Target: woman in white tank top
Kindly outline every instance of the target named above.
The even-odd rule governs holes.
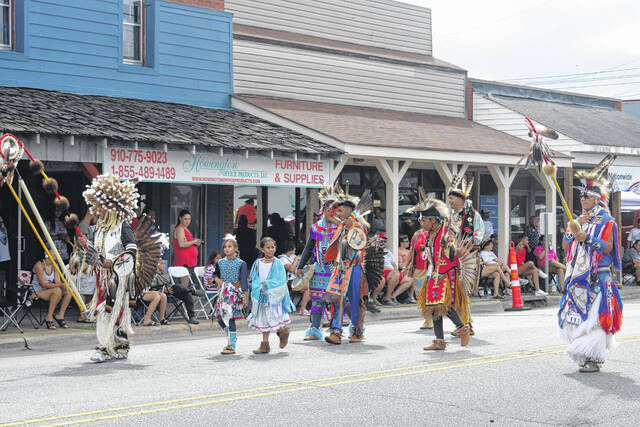
[[[71,299],[71,294],[61,280],[59,275],[46,253],[44,259],[36,263],[33,268],[33,276],[31,284],[35,293],[36,297],[49,302],[49,307],[48,312],[45,318],[45,324],[48,329],[57,329],[54,325],[54,319],[62,329],[67,327],[64,316]],[[61,300],[62,300],[58,314],[54,317],[53,313],[56,307]]]

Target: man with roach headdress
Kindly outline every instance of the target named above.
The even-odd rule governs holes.
[[[561,337],[570,344],[565,352],[580,365],[579,371],[585,373],[598,372],[605,361],[606,352],[615,342],[614,334],[618,332],[622,323],[622,303],[614,277],[613,270],[621,270],[620,247],[618,237],[618,226],[608,210],[609,183],[604,177],[606,170],[615,160],[616,156],[608,155],[597,167],[590,171],[578,171],[575,176],[581,180],[580,199],[583,211],[576,221],[570,222],[566,230],[563,241],[563,248],[566,253],[567,271],[558,316]]]
[[[311,325],[305,333],[305,341],[319,340],[324,337],[320,329],[325,304],[323,299],[332,273],[332,265],[326,259],[327,248],[340,221],[336,218],[335,213],[337,208],[336,203],[339,197],[337,192],[338,188],[329,187],[320,191],[319,198],[322,203],[322,210],[320,219],[311,226],[309,235],[296,270],[299,276],[303,274],[303,269],[312,258],[314,273],[309,284],[310,294],[312,303],[311,310]]]
[[[377,284],[381,281],[384,264],[383,250],[378,243],[377,239],[367,239],[367,233],[368,225],[363,217],[370,212],[373,205],[370,190],[365,191],[361,198],[348,195],[348,187],[346,192],[340,192],[336,202],[336,215],[340,222],[328,244],[326,255],[326,262],[333,262],[333,271],[324,297],[331,307],[331,317],[330,334],[325,337],[325,341],[331,344],[341,345],[343,313],[348,310],[351,321],[349,341],[353,343],[360,342],[364,339],[364,321],[369,283]]]

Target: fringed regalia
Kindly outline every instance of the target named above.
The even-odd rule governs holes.
[[[281,261],[276,258],[270,264],[269,270],[265,278],[261,277],[260,268],[261,259],[256,260],[249,275],[249,281],[251,288],[251,292],[252,306],[251,313],[247,318],[248,326],[253,328],[260,332],[274,332],[287,325],[291,322],[289,315],[295,308],[288,291],[286,276],[286,271]]]
[[[310,233],[304,248],[298,267],[299,269],[308,264],[309,260],[313,259],[314,274],[310,281],[309,286],[311,300],[312,304],[311,309],[311,326],[305,333],[306,337],[314,337],[318,339],[322,339],[322,334],[320,331],[322,316],[325,307],[324,296],[333,272],[332,264],[326,260],[326,254],[329,243],[332,239],[337,227],[329,222],[324,214],[322,218],[311,226]]]
[[[578,222],[570,223],[564,237],[567,246],[566,255],[567,271],[558,316],[561,338],[568,342],[567,354],[581,366],[580,372],[599,372],[599,366],[605,362],[606,352],[615,342],[614,336],[620,329],[622,322],[622,303],[617,286],[613,279],[613,269],[620,271],[622,267],[618,237],[618,226],[606,207],[609,193],[609,183],[603,176],[606,170],[615,160],[615,155],[608,155],[591,171],[579,171],[575,174],[583,184],[578,188],[581,192],[581,201],[596,198],[596,204],[589,212],[589,221],[580,226]],[[586,233],[586,239],[582,242],[577,241],[575,234]]]
[[[588,361],[598,364],[604,364],[607,349],[615,343],[614,334],[618,332],[622,323],[622,303],[617,286],[613,279],[612,268],[621,269],[620,249],[618,239],[618,227],[613,218],[606,209],[597,206],[590,222],[581,228],[588,236],[586,241],[581,243],[576,241],[574,236],[568,231],[565,235],[565,240],[568,244],[566,261],[567,271],[565,282],[565,292],[561,298],[558,316],[561,338],[570,343],[566,351],[569,356],[581,366]],[[608,240],[613,237],[613,252],[604,253]]]
[[[237,256],[231,259],[223,258],[218,261],[218,265],[220,270],[221,279],[223,283],[220,289],[215,313],[217,318],[221,319],[224,325],[228,326],[231,320],[243,319],[242,307],[243,292],[248,290],[247,275],[247,268],[246,263]]]
[[[342,333],[342,323],[344,312],[348,311],[354,333],[360,337],[363,333],[363,327],[366,310],[366,304],[364,299],[368,294],[368,288],[365,273],[364,275],[362,265],[364,258],[364,249],[355,249],[346,241],[352,231],[366,241],[366,228],[356,220],[355,214],[348,218],[353,222],[349,228],[343,222],[338,226],[334,235],[330,241],[326,253],[326,260],[335,264],[324,299],[331,305],[331,326],[332,332]]]
[[[91,359],[97,362],[102,362],[113,357],[120,359],[127,357],[129,349],[129,335],[133,333],[128,305],[134,304],[142,289],[146,287],[153,278],[157,264],[162,255],[162,234],[153,233],[153,219],[143,216],[138,223],[134,232],[128,223],[135,215],[139,195],[134,187],[138,180],[122,181],[112,175],[106,174],[97,176],[83,194],[90,209],[98,218],[93,243],[89,243],[83,255],[84,260],[82,270],[93,269],[96,280],[96,288],[89,310],[89,318],[96,321],[96,334],[99,345]],[[105,261],[111,261],[111,266],[105,267]]]
[[[464,307],[468,306],[468,298],[459,283],[458,269],[458,260],[455,256],[452,260],[448,256],[450,251],[448,239],[449,228],[445,222],[438,231],[433,241],[426,239],[425,250],[428,274],[425,278],[427,284],[422,286],[417,298],[419,307],[422,311],[423,317],[435,320],[445,317],[452,306],[457,312],[464,311]]]

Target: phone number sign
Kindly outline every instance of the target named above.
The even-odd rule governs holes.
[[[276,157],[272,159],[261,156],[251,156],[247,158],[241,155],[225,154],[221,157],[215,153],[206,152],[193,154],[186,151],[166,151],[147,149],[112,148],[103,149],[103,171],[125,179],[138,178],[144,181],[200,183],[306,187],[324,187],[330,184],[330,167],[328,160],[298,160]]]

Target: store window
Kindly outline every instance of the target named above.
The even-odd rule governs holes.
[[[123,62],[130,64],[138,64],[142,65],[144,43],[143,8],[143,0],[123,0],[122,43],[122,48]]]
[[[12,36],[13,32],[12,25],[13,17],[12,4],[12,0],[0,0],[0,13],[2,17],[0,24],[0,49],[12,49]]]

